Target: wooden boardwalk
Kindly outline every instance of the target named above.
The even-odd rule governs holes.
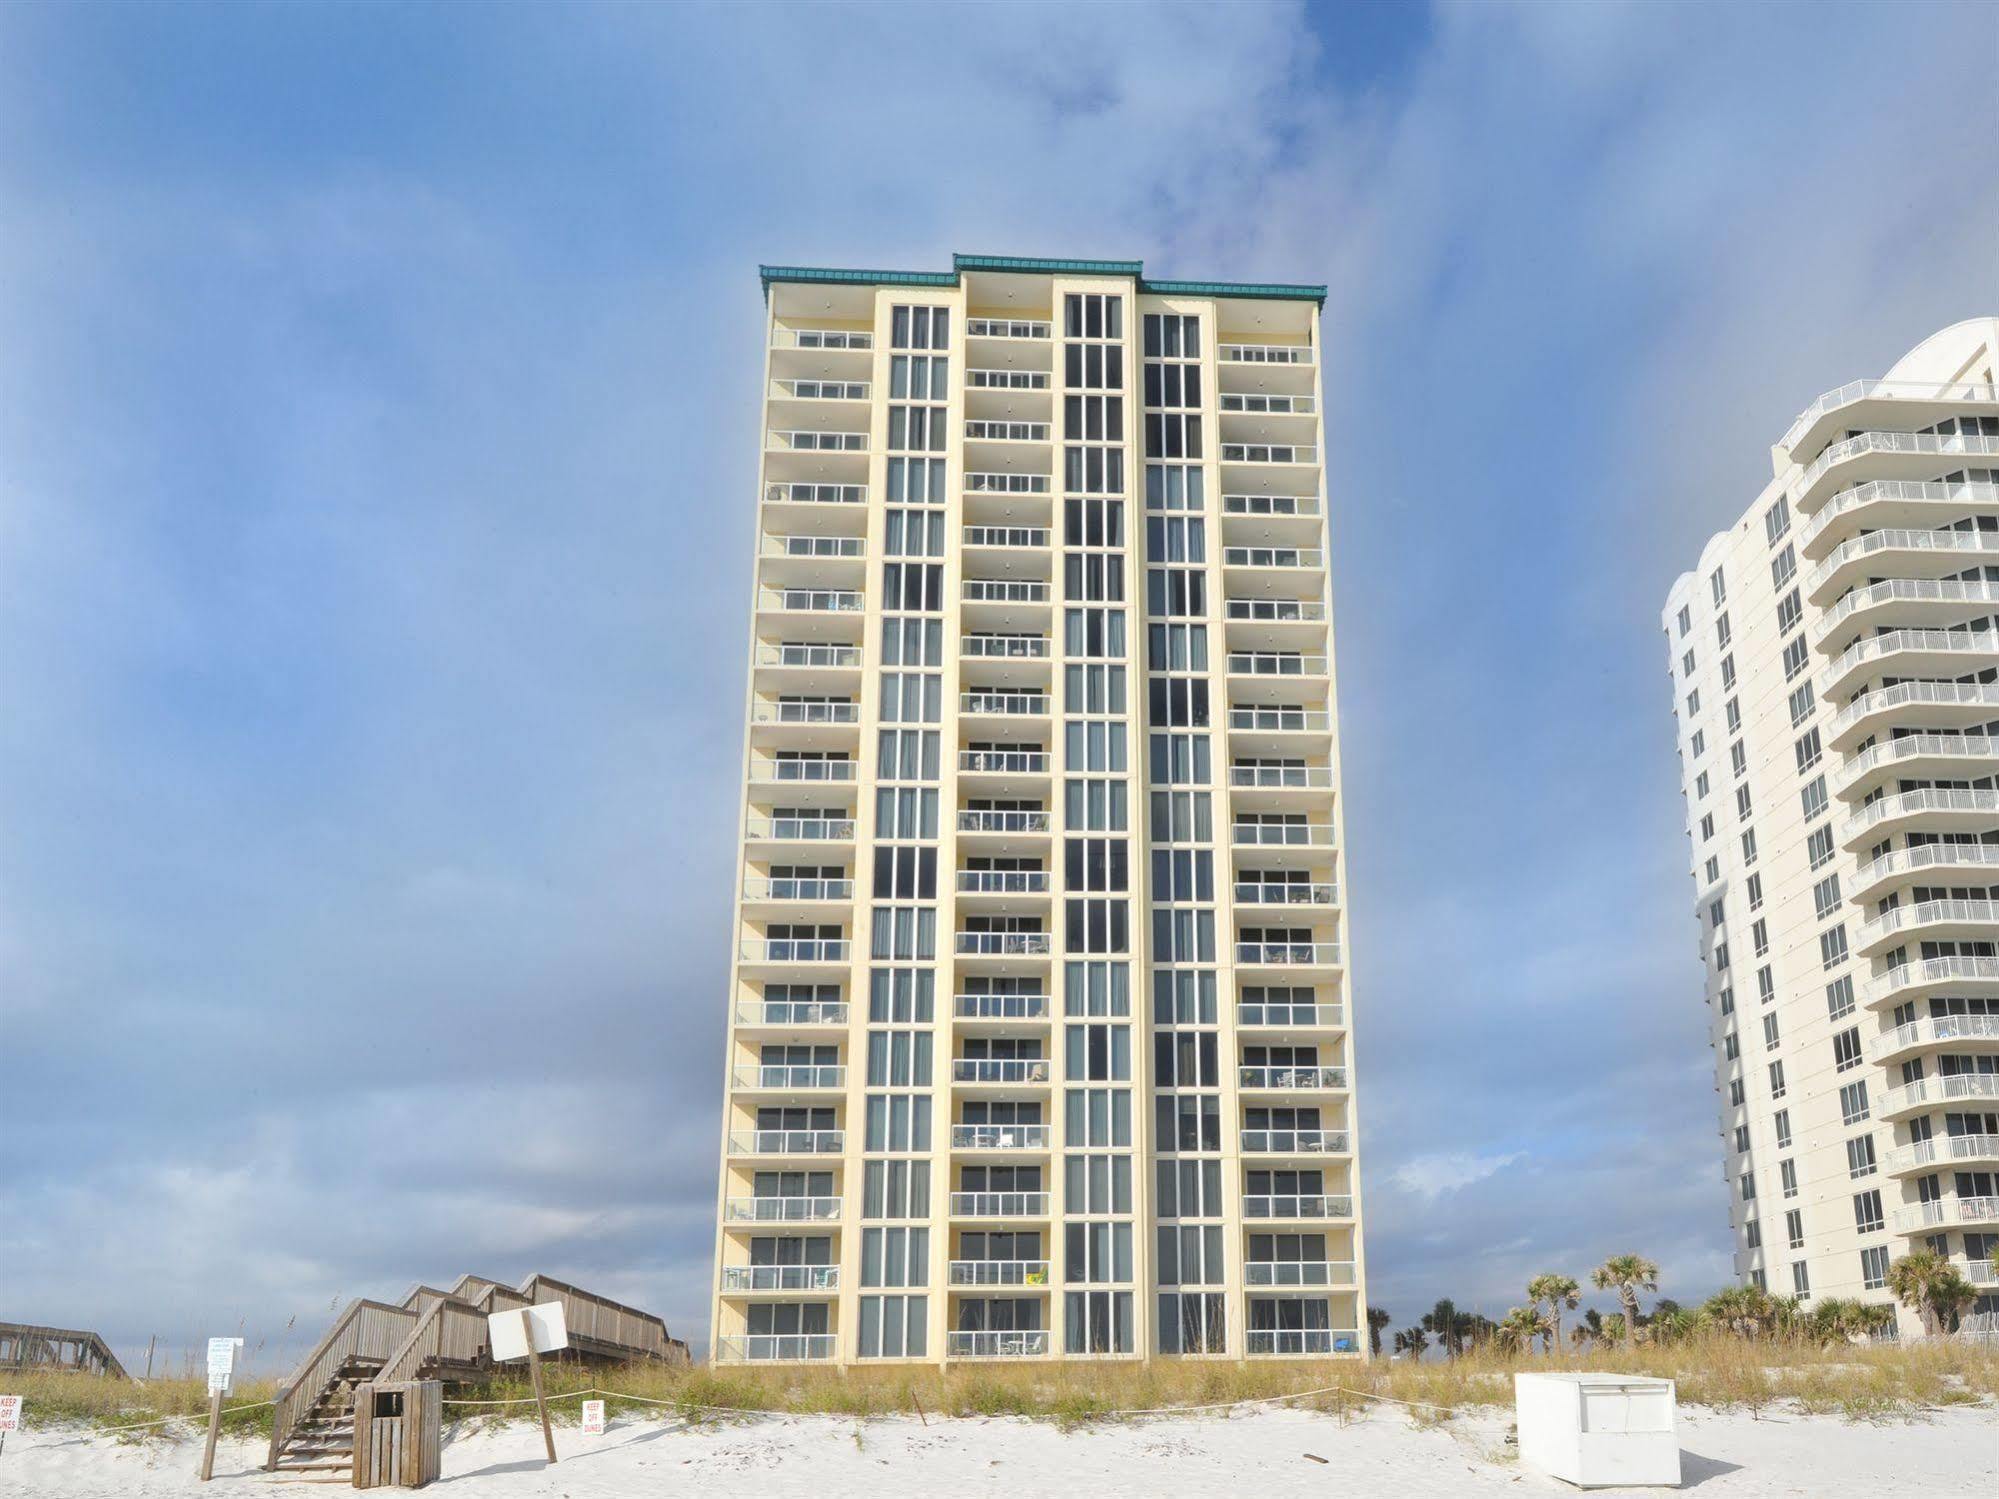
[[[125,1379],[130,1377],[99,1335],[92,1331],[0,1322],[0,1371],[77,1372]]]

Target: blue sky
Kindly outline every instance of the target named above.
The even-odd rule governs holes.
[[[1484,5],[999,7],[11,5],[0,17],[0,698],[0,1270],[9,1314],[177,1345],[242,1324],[272,1363],[303,1348],[333,1301],[460,1273],[565,1273],[705,1330],[759,354],[758,261],[943,267],[952,251],[1143,258],[1155,274],[1327,281],[1329,446],[1372,1292],[1404,1321],[1444,1293],[1502,1314],[1528,1274],[1641,1248],[1687,1298],[1726,1275],[1726,1224],[1657,612],[1670,580],[1768,477],[1768,448],[1802,403],[1999,299],[1994,19],[1981,6],[1707,7]]]

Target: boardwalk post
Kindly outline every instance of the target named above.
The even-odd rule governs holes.
[[[528,1309],[523,1308],[520,1313],[528,1347],[528,1357],[533,1390],[543,1431],[548,1460],[552,1465],[557,1459],[544,1391],[540,1352],[535,1345]]]
[[[199,1479],[204,1483],[211,1480],[222,1408],[223,1390],[218,1386],[211,1386],[209,1419]]]

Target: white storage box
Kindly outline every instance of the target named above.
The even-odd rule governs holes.
[[[1606,1374],[1520,1374],[1515,1375],[1517,1436],[1521,1462],[1581,1487],[1616,1486],[1679,1486],[1681,1479],[1674,1382],[1666,1379]]]

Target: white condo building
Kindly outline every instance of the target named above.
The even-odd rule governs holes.
[[[1774,477],[1734,527],[1715,536],[1671,590],[1664,612],[1719,1094],[1721,1131],[1738,1275],[1779,1294],[1888,1302],[1888,1264],[1918,1246],[1943,1252],[1982,1292],[1976,1311],[1999,1307],[1999,656],[1999,407],[1994,385],[1999,319],[1979,317],[1936,333],[1885,375],[1827,392],[1799,415],[1773,450]]]
[[[740,854],[736,864],[713,1332],[717,1360],[856,1361],[1130,1356],[1298,1357],[1365,1352],[1364,1286],[1319,379],[1321,287],[1151,281],[1138,263],[956,256],[951,271],[906,273],[769,266]]]

